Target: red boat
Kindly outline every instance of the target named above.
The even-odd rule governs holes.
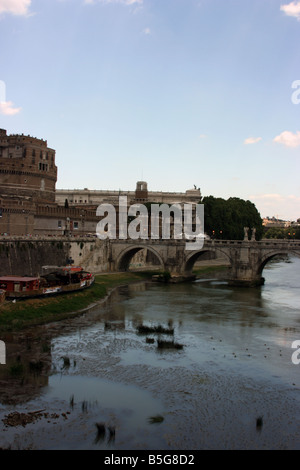
[[[94,275],[84,270],[79,266],[67,266],[65,267],[57,268],[50,272],[39,277],[19,276],[4,276],[0,277],[0,289],[5,292],[5,296],[7,300],[24,299],[54,295],[86,289],[92,285],[94,281]]]

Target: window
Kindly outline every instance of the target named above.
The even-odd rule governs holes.
[[[62,226],[62,222],[60,219],[58,222],[58,228],[60,228],[61,230]]]
[[[76,231],[78,228],[78,222],[73,221],[75,222],[74,223],[73,227]]]
[[[48,171],[48,164],[42,163],[40,161],[39,166],[39,170],[42,171]]]

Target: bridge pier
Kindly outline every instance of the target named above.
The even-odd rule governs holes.
[[[251,276],[247,275],[247,266],[245,269],[241,269],[237,272],[235,276],[230,277],[228,281],[229,286],[240,287],[254,287],[263,285],[265,280],[261,275]]]
[[[230,286],[245,287],[254,287],[264,285],[264,279],[261,275],[261,271],[259,268],[261,264],[261,255],[259,250],[258,250],[255,242],[245,242],[239,247],[233,247],[231,254],[232,261],[230,271],[230,276],[228,281]]]

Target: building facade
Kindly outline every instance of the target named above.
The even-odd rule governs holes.
[[[56,189],[56,201],[60,206],[66,203],[70,206],[79,207],[96,207],[103,203],[110,203],[116,205],[119,203],[119,196],[126,196],[130,204],[137,202],[144,203],[144,202],[173,204],[176,203],[192,203],[196,204],[200,202],[201,198],[201,193],[199,188],[190,189],[183,193],[177,192],[149,191],[147,182],[143,181],[137,181],[135,191],[115,190],[102,190],[76,189],[72,190],[68,189]]]
[[[55,164],[55,151],[47,147],[47,141],[23,135],[7,135],[6,130],[0,129],[0,177],[1,193],[3,197],[7,196],[11,198],[47,203],[55,203],[55,190],[57,178],[57,168]]]
[[[170,204],[177,203],[199,203],[201,198],[200,189],[194,188],[183,193],[167,192],[149,192],[147,182],[141,181],[137,182],[135,191],[111,191],[83,189],[79,190],[56,190],[57,174],[57,167],[55,163],[55,149],[49,148],[46,140],[24,135],[8,135],[6,130],[0,128],[0,235],[20,235],[24,236],[43,235],[55,236],[68,235],[95,235],[97,223],[100,219],[96,215],[97,207],[103,203],[110,203],[118,208],[119,196],[127,196],[128,205],[139,202],[164,203]]]
[[[37,204],[42,204],[55,205],[55,189],[57,177],[57,168],[55,164],[55,151],[47,146],[47,141],[29,136],[19,135],[7,135],[6,130],[0,128],[0,233],[19,235],[34,233],[36,208]]]

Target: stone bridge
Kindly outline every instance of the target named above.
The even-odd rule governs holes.
[[[159,261],[161,266],[161,270],[169,272],[172,275],[177,275],[188,276],[192,274],[192,270],[195,263],[204,253],[211,252],[217,256],[221,256],[226,258],[230,267],[229,283],[232,285],[243,286],[254,286],[263,284],[264,280],[262,273],[267,262],[277,255],[293,255],[300,256],[300,241],[296,240],[264,240],[260,241],[250,240],[237,241],[223,240],[205,240],[202,250],[186,250],[186,245],[185,240],[110,240],[105,242],[101,242],[105,248],[105,256],[107,260],[107,266],[109,271],[126,271],[129,267],[130,262],[133,256],[139,251],[145,248],[153,253]],[[100,249],[99,241],[95,243]]]
[[[0,275],[37,275],[41,273],[43,265],[64,264],[68,258],[72,258],[74,262],[93,272],[104,272],[127,271],[134,255],[141,250],[150,250],[160,263],[160,270],[168,272],[174,276],[191,276],[195,262],[208,252],[213,253],[215,257],[227,258],[230,269],[229,280],[230,284],[240,286],[253,286],[263,284],[262,272],[267,262],[277,255],[293,255],[300,256],[300,240],[267,240],[257,241],[253,239],[240,241],[222,240],[205,240],[203,248],[199,250],[186,250],[186,240],[178,240],[100,240],[95,237],[6,237],[0,237]]]

